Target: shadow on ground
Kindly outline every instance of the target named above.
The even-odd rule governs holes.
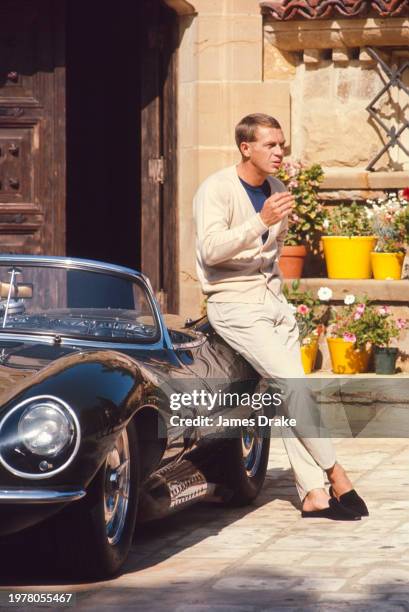
[[[199,543],[207,537],[217,535],[220,530],[275,499],[296,500],[296,494],[290,470],[270,469],[267,473],[265,484],[259,496],[252,505],[239,508],[225,507],[218,503],[199,503],[160,520],[140,524],[136,526],[131,554],[121,573],[131,573],[143,570],[167,559],[184,549]],[[63,584],[82,583],[77,578],[69,577],[58,568],[54,543],[50,538],[50,531],[46,522],[32,529],[1,540],[0,554],[2,568],[0,578],[0,586],[16,586],[27,585],[36,586],[44,584]],[[188,535],[188,544],[179,543]]]

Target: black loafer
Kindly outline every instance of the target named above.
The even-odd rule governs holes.
[[[361,515],[346,507],[335,498],[333,497],[329,499],[329,507],[319,510],[310,511],[306,511],[302,510],[301,515],[304,518],[326,518],[332,520],[353,521],[361,519]]]
[[[339,498],[339,502],[345,507],[362,516],[369,516],[369,512],[365,502],[357,493],[355,489],[353,489],[346,493],[342,494]],[[332,499],[336,499],[333,490],[332,486],[329,487],[329,493]]]

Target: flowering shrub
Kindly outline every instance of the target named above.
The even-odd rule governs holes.
[[[365,211],[374,235],[379,239],[374,251],[384,253],[405,252],[405,242],[408,237],[409,226],[408,203],[406,199],[395,194],[375,200],[366,200],[371,207],[365,207]]]
[[[325,215],[323,205],[319,203],[317,197],[319,184],[323,181],[324,175],[322,168],[318,163],[308,167],[299,162],[289,160],[284,162],[276,175],[288,188],[295,198],[295,206],[292,213],[289,217],[289,227],[286,239],[286,244],[292,246],[308,243],[311,244],[314,240],[315,233],[322,230],[322,225]]]
[[[299,291],[300,280],[294,280],[291,285],[291,289],[285,284],[282,291],[289,302],[298,325],[300,337],[300,342],[304,345],[309,344],[325,331],[325,321],[327,308],[323,308],[321,305],[322,298],[316,299],[313,295],[311,291]],[[323,291],[327,301],[332,297],[332,290],[322,287],[318,292],[318,297]],[[325,291],[330,292],[329,297]]]
[[[357,299],[353,294],[347,294],[344,299],[345,306],[338,311],[332,311],[330,317],[330,324],[328,328],[328,334],[332,337],[342,338],[345,342],[354,342],[357,348],[362,348],[368,343],[383,347],[388,347],[392,339],[398,337],[401,330],[406,328],[408,321],[400,318],[394,319],[388,306],[375,306],[365,297]]]
[[[351,203],[353,204],[336,206],[325,213],[325,217],[323,224],[324,234],[331,236],[353,236],[372,235],[372,229],[364,206],[360,206],[355,202]]]

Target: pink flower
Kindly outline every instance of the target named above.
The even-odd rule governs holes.
[[[359,304],[358,304],[356,308],[356,312],[360,314],[361,316],[364,312],[366,307],[365,304],[361,303]]]
[[[355,334],[349,332],[345,332],[343,336],[343,340],[346,342],[356,342],[356,338]]]
[[[298,182],[296,180],[292,179],[288,184],[288,187],[291,189],[297,188],[298,186]]]
[[[385,316],[386,315],[390,314],[390,308],[387,306],[382,306],[378,308],[378,314]]]
[[[299,220],[299,218],[297,214],[293,213],[292,216],[292,221],[294,222],[298,222]]]
[[[402,330],[403,329],[406,327],[406,320],[404,319],[398,318],[396,321],[396,326],[397,324],[398,329]]]
[[[358,311],[354,314],[354,320],[358,320],[362,317],[362,313]]]
[[[304,304],[302,304],[297,307],[297,312],[302,315],[307,315],[310,309]]]

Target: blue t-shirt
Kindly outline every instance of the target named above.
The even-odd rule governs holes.
[[[263,207],[265,201],[271,194],[271,189],[269,181],[266,179],[262,185],[257,186],[253,186],[249,184],[239,177],[239,178],[249,197],[251,201],[256,212],[259,213]],[[263,243],[267,240],[268,234],[267,230],[262,236]]]

